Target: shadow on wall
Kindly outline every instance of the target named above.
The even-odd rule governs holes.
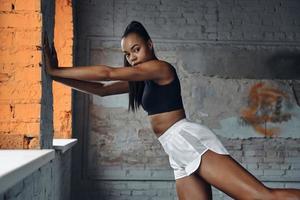
[[[295,49],[269,48],[243,48],[231,46],[218,46],[204,46],[194,49],[178,49],[177,52],[182,65],[187,73],[199,73],[205,76],[215,76],[227,79],[265,79],[272,80],[276,79],[283,80],[288,80],[293,91],[293,94],[298,106],[300,106],[300,50]]]
[[[293,91],[294,97],[296,101],[298,106],[300,106],[300,53],[298,50],[297,52],[293,51],[294,52],[288,51],[282,51],[277,53],[276,53],[269,58],[266,63],[266,66],[270,72],[272,77],[276,79],[287,79],[292,80],[290,84],[291,87]]]
[[[283,51],[285,52],[280,52],[276,53],[269,58],[266,63],[266,66],[270,72],[272,78],[279,79],[300,79],[300,52],[299,52]]]
[[[210,46],[206,47],[202,46],[196,49],[178,49],[177,52],[182,65],[188,73],[200,73],[205,76],[217,76],[221,78],[234,78],[241,79],[239,78],[254,79],[284,79],[289,80],[296,79],[300,79],[300,51],[298,50],[281,49],[273,48],[263,49],[258,47],[252,48],[247,48],[223,46]]]

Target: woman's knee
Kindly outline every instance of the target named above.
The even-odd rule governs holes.
[[[294,189],[290,189],[284,188],[286,189],[281,189],[273,188],[275,189],[270,189],[272,195],[272,199],[277,200],[300,200],[300,190]]]
[[[264,190],[256,191],[258,192],[254,194],[248,198],[246,199],[253,200],[287,200],[289,199],[283,198],[284,197],[277,194],[279,193],[275,190],[271,188],[265,187]]]
[[[257,191],[252,191],[248,193],[245,193],[241,199],[248,200],[278,200],[273,192],[270,188],[264,187],[263,189],[255,190]]]

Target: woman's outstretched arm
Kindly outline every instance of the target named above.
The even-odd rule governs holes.
[[[134,67],[112,67],[103,65],[93,66],[64,67],[59,67],[46,70],[48,74],[55,77],[67,78],[72,79],[88,81],[107,81],[114,80],[133,81],[154,80],[158,80],[166,77],[166,74],[171,74],[166,71],[169,70],[166,66],[162,61],[149,61]]]
[[[128,86],[128,82],[123,81],[119,81],[117,82],[104,84],[99,82],[91,82],[78,80],[63,78],[56,77],[52,77],[53,79],[54,80],[63,84],[69,86],[74,89],[85,93],[101,96],[106,96],[110,95],[126,93],[129,91]]]
[[[58,67],[58,63],[56,51],[53,42],[50,48],[47,37],[45,37],[43,45],[44,51],[45,66],[48,74],[54,77],[65,78],[87,81],[107,81],[111,80],[132,81],[154,80],[158,80],[171,77],[172,71],[169,63],[163,61],[155,60],[144,62],[133,67],[112,67],[104,65],[94,66],[65,67]]]
[[[88,81],[108,81],[110,80],[108,74],[110,70],[111,70],[109,66],[100,65],[98,66],[87,66],[67,67],[60,67],[47,69],[47,73],[52,76],[55,77],[66,78],[79,80]]]

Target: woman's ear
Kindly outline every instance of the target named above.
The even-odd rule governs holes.
[[[148,47],[152,50],[153,48],[153,44],[151,39],[149,39],[147,43]]]

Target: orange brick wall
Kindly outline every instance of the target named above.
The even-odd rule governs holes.
[[[54,41],[55,43],[59,60],[59,65],[62,67],[69,67],[73,65],[73,28],[72,5],[71,0],[56,0],[55,19]],[[53,82],[53,96],[54,122],[54,138],[70,138],[71,136],[71,89],[57,82]]]
[[[41,0],[0,0],[0,99],[0,148],[39,148],[40,121],[41,101],[41,68],[38,66],[41,61],[41,52],[37,50],[36,46],[41,45],[42,27]],[[55,33],[55,41],[59,59],[61,66],[72,66],[73,31],[72,8],[71,0],[56,0]],[[67,138],[71,137],[71,89],[53,82],[54,108],[54,138]]]
[[[0,7],[0,148],[38,148],[39,146],[40,103],[41,95],[41,79],[39,63],[41,60],[41,52],[37,50],[36,46],[41,44],[42,19],[40,9],[40,0],[1,0]]]

